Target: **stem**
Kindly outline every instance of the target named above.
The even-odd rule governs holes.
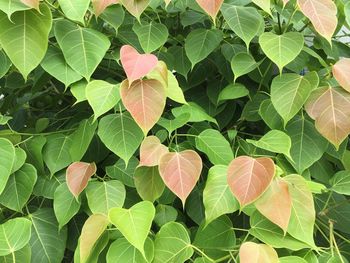
[[[287,23],[283,33],[286,33],[287,30],[292,20],[292,19],[297,11],[298,10],[294,7],[295,8]]]
[[[215,263],[216,261],[211,258],[198,248],[195,246],[191,244],[190,246],[200,255],[204,257],[211,262]]]

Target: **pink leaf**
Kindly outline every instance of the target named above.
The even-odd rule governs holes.
[[[215,23],[215,19],[224,1],[225,0],[196,0],[199,5],[208,15],[212,17],[212,18]]]
[[[350,92],[350,58],[342,58],[333,66],[332,71],[335,78],[337,80],[341,87]]]
[[[257,199],[263,194],[270,184],[274,176],[275,172],[275,166],[273,161],[269,158],[259,158],[255,159],[248,156],[242,156],[233,160],[230,164],[228,168],[228,178],[227,178],[229,186],[234,195],[238,200],[242,208],[243,207],[253,202]]]
[[[98,17],[108,6],[118,3],[118,0],[92,0],[92,3],[95,15]]]
[[[270,246],[269,246],[265,244],[258,244],[251,242],[246,242],[241,245],[239,252],[240,262],[241,263],[278,263],[279,261],[277,252]]]
[[[152,80],[138,80],[132,83],[129,88],[129,82],[126,80],[122,82],[120,89],[121,98],[123,103],[126,108],[131,114],[137,124],[138,124],[145,134],[157,123],[161,116],[165,107],[166,97],[166,92],[164,87],[159,81],[151,79]]]
[[[162,144],[158,138],[159,137],[153,136],[149,136],[144,139],[140,147],[140,161],[139,166],[150,166],[148,167],[160,165],[159,164],[160,159],[164,154],[168,153],[168,148]]]
[[[40,0],[21,0],[22,3],[32,8],[39,10],[39,8]]]
[[[140,16],[150,3],[150,0],[120,0],[120,3],[126,8],[128,12],[138,19],[140,22]]]
[[[72,194],[76,197],[80,196],[79,195],[86,187],[90,178],[96,173],[96,168],[97,170],[95,163],[75,162],[74,162],[67,168],[66,173],[66,180],[68,187]]]
[[[277,179],[272,182],[270,186],[262,196],[256,201],[255,205],[259,212],[267,218],[272,222],[282,228],[285,234],[287,231],[289,222],[291,214],[292,202],[288,187],[288,183],[282,180]]]
[[[132,84],[134,81],[142,78],[152,71],[157,65],[159,59],[155,55],[151,54],[139,54],[138,51],[129,45],[124,45],[120,51],[120,56],[121,62],[130,84]]]
[[[159,171],[162,178],[167,187],[176,195],[180,198],[184,206],[186,200],[188,196],[195,186],[200,176],[202,169],[202,161],[199,155],[195,151],[191,150],[186,150],[182,152],[171,152],[163,155],[160,161],[159,167]]]

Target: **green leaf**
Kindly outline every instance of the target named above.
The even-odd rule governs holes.
[[[10,68],[12,64],[10,60],[6,55],[3,50],[0,50],[0,78],[1,78],[6,75],[6,74]],[[7,118],[11,118],[1,115],[3,117],[0,117],[0,125],[2,125],[6,124],[9,119],[5,119]],[[1,2],[0,4],[1,6]]]
[[[256,8],[239,6],[223,3],[221,10],[223,15],[230,28],[234,31],[234,33],[242,39],[245,43],[248,49],[251,41],[254,37],[258,35],[264,25],[264,21],[262,16],[259,13]]]
[[[29,215],[29,218],[32,222],[32,233],[31,238],[29,244],[31,247],[33,252],[31,256],[31,262],[40,262],[61,263],[63,259],[66,245],[67,235],[67,230],[68,229],[64,228],[59,231],[58,224],[54,213],[52,209],[46,208],[42,208]]]
[[[208,173],[208,177],[206,183],[203,193],[203,201],[205,208],[205,216],[207,224],[222,215],[227,214],[233,213],[239,209],[239,205],[237,201],[230,190],[227,181],[227,166],[219,165],[210,168]]]
[[[52,23],[52,17],[50,9],[47,5],[41,5],[40,10],[41,14],[36,10],[32,9],[27,11],[17,12],[12,16],[12,23],[5,14],[0,12],[0,44],[10,59],[26,80],[30,72],[38,66],[45,55],[48,45],[48,38]]]
[[[79,22],[84,23],[84,18],[85,14],[88,9],[90,2],[90,0],[58,0],[60,6],[65,15],[70,19]]]
[[[37,172],[34,166],[28,164],[24,164],[20,169],[10,176],[6,186],[4,190],[0,196],[0,203],[8,208],[9,208],[18,212],[22,212],[22,209],[29,199],[32,194],[33,189],[35,184],[37,180]]]
[[[227,165],[231,162],[234,157],[230,144],[226,139],[219,131],[212,129],[207,129],[202,132],[195,138],[196,144],[196,148],[207,155],[211,163],[215,165]]]
[[[259,114],[264,121],[269,127],[271,129],[282,129],[283,127],[283,121],[279,114],[277,112],[272,103],[270,99],[265,99],[261,104],[259,110]],[[291,137],[290,133],[289,136]]]
[[[93,214],[103,214],[108,215],[109,210],[115,207],[122,207],[124,203],[126,194],[125,188],[123,184],[117,180],[110,180],[112,181],[100,182],[89,182],[89,183],[85,191],[87,197],[88,205]]]
[[[182,90],[176,78],[172,72],[170,71],[168,71],[168,76],[167,74],[168,80],[168,85],[166,91],[167,97],[179,103],[183,104],[187,104]]]
[[[168,35],[169,35],[167,27],[164,24],[154,23],[152,21],[148,24],[144,25],[138,23],[134,23],[133,30],[136,34],[137,35],[142,48],[146,53],[150,53],[156,50],[165,44],[168,39]]]
[[[86,95],[86,87],[88,83],[87,84],[86,80],[82,80],[75,83],[70,86],[70,90],[72,94],[75,98],[76,100],[75,104],[79,103],[80,102],[85,101],[87,100]]]
[[[104,11],[99,17],[101,18],[115,29],[116,33],[118,33],[118,30],[119,28],[123,23],[125,15],[125,12],[121,5],[114,5],[107,7]]]
[[[224,101],[227,100],[232,100],[247,96],[249,93],[248,89],[243,85],[238,83],[234,83],[236,84],[230,84],[223,89],[219,94],[218,98],[218,102]]]
[[[163,181],[159,174],[158,167],[159,166],[147,167],[143,167],[141,166],[136,169],[134,176],[134,180],[137,192],[143,200],[145,200],[153,202],[159,198],[162,194],[164,190],[165,186]]]
[[[285,257],[280,257],[279,260],[280,263],[306,263],[308,262],[304,259],[300,257],[294,256],[287,256]]]
[[[80,199],[76,199],[72,194],[69,189],[66,183],[64,183],[57,187],[57,188],[54,194],[54,197],[53,206],[56,217],[59,224],[59,229],[66,225],[79,210],[81,205]]]
[[[105,81],[99,80],[94,80],[89,83],[86,87],[86,97],[88,101],[94,112],[94,122],[100,116],[107,112],[115,106],[120,100],[119,85],[111,84]]]
[[[177,210],[174,207],[166,205],[159,204],[156,208],[156,212],[154,220],[155,223],[160,227],[164,225],[169,222],[172,222],[176,221],[178,214]]]
[[[193,249],[191,246],[191,241],[188,233],[185,227],[179,223],[175,222],[170,222],[161,227],[155,238],[155,252],[154,259],[153,263],[169,263],[173,262],[182,263],[186,262],[193,254]]]
[[[142,141],[144,136],[142,131],[132,118],[129,113],[120,113],[118,114],[111,114],[104,117],[99,121],[98,135],[107,148],[124,160],[126,167],[130,159],[133,155],[140,145]]]
[[[63,55],[62,51],[58,48],[54,46],[50,46],[47,51],[45,56],[42,62],[41,63],[42,68],[47,72],[58,80],[64,83],[65,87],[67,87],[71,84],[78,81],[78,80],[82,79],[82,76],[72,69],[66,62]]]
[[[118,228],[118,229],[129,242],[140,251],[143,256],[145,257],[144,245],[152,224],[155,214],[155,209],[152,203],[148,201],[143,201],[136,204],[129,209],[119,208],[112,208],[109,212],[109,218],[110,222]]]
[[[271,59],[278,67],[281,73],[284,66],[285,66],[294,60],[298,56],[302,49],[304,45],[304,38],[302,34],[297,32],[288,32],[281,35],[277,35],[270,32],[266,32],[261,35],[259,39],[259,43],[263,51],[269,59]]]
[[[21,148],[15,148],[15,155],[16,155],[14,164],[12,168],[11,173],[13,173],[19,170],[23,165],[24,164],[27,157],[26,152]]]
[[[214,118],[207,114],[205,110],[194,102],[189,102],[188,104],[175,108],[172,109],[172,113],[176,118],[183,114],[189,114],[191,115],[189,120],[187,121],[190,122],[197,122],[208,121],[217,124],[217,122]]]
[[[261,138],[257,141],[252,140],[248,139],[246,141],[251,144],[259,148],[276,153],[281,153],[288,157],[292,159],[290,155],[291,144],[291,140],[289,136],[285,133],[278,130],[272,130],[267,133]]]
[[[191,69],[191,63],[188,58],[186,54],[185,48],[178,46],[173,46],[168,49],[168,52],[173,55],[176,59],[174,60],[174,64],[173,66],[174,70],[186,78],[188,73]]]
[[[350,195],[350,172],[348,171],[339,171],[331,178],[330,183],[332,187],[331,186],[331,190],[340,194],[349,195]]]
[[[44,173],[44,167],[43,156],[42,152],[43,148],[46,143],[46,138],[42,136],[35,136],[35,137],[21,144],[22,147],[26,152],[27,157],[26,162],[32,164],[37,170],[39,175],[45,174]]]
[[[193,69],[196,64],[204,59],[218,47],[223,38],[223,34],[220,30],[214,29],[208,30],[201,28],[202,29],[197,29],[190,32],[185,41],[185,50],[188,57],[191,62]]]
[[[2,0],[4,1],[0,1],[0,10],[6,13],[7,14],[9,19],[11,20],[11,15],[16,12],[25,10],[30,9],[30,7],[26,5],[20,0]]]
[[[191,114],[189,113],[188,113],[179,114],[179,115],[173,119],[166,119],[162,117],[160,119],[157,124],[161,126],[167,130],[169,134],[169,137],[172,133],[172,132],[179,128],[183,127],[189,120],[191,116]]]
[[[238,53],[232,58],[231,63],[231,67],[234,74],[234,81],[236,81],[239,77],[244,75],[252,71],[260,65],[256,62],[254,58],[248,53]]]
[[[10,254],[23,248],[29,241],[31,233],[31,223],[29,219],[23,218],[18,217],[18,218],[11,219],[0,225],[0,256],[4,256]]]
[[[344,7],[344,11],[346,19],[347,24],[350,25],[350,3],[348,2],[347,2]]]
[[[293,118],[300,110],[310,95],[312,90],[318,86],[319,81],[317,73],[311,72],[305,76],[301,76],[297,74],[292,73],[284,74],[278,76],[273,79],[271,86],[271,100],[273,105],[277,111],[284,121],[284,125],[286,126],[287,122]]]
[[[16,158],[15,149],[11,142],[8,140],[4,138],[0,138],[0,175],[1,173],[0,180],[0,194],[2,193],[5,187],[13,168]]]
[[[269,0],[252,0],[253,4],[254,3],[262,9],[267,13],[272,16],[270,8],[271,8],[271,1]]]
[[[56,21],[54,29],[55,36],[67,63],[72,68],[86,79],[89,80],[91,76],[103,58],[110,45],[109,39],[104,34],[89,28],[83,28],[65,20]]]
[[[3,263],[7,263],[26,262],[30,262],[31,256],[31,248],[28,244],[23,247],[23,248],[5,256],[0,257],[0,262]]]
[[[139,163],[138,159],[137,158],[133,156],[129,161],[127,167],[125,167],[125,162],[121,159],[120,159],[112,166],[107,166],[106,168],[106,172],[108,176],[114,179],[116,179],[120,181],[125,185],[131,187],[135,187],[134,180],[134,174],[135,170]]]

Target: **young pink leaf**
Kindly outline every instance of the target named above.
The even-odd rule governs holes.
[[[118,3],[118,0],[92,0],[92,3],[95,15],[98,17],[108,6]]]
[[[331,39],[336,29],[338,21],[337,18],[337,7],[333,0],[298,0],[297,2],[300,9],[303,14],[308,18],[309,18],[314,27],[317,32],[331,43]]]
[[[225,0],[196,0],[199,5],[208,15],[212,17],[213,21],[215,22],[216,17],[224,1]]]
[[[66,173],[66,180],[68,187],[72,194],[76,197],[80,196],[79,195],[86,187],[90,178],[96,173],[96,168],[97,170],[95,163],[75,162],[74,162],[67,168]]]
[[[292,202],[288,187],[288,183],[287,183],[282,180],[277,179],[272,182],[270,186],[262,196],[256,201],[255,205],[259,212],[271,221],[283,229],[284,233],[288,232],[287,231],[289,222],[291,214]]]
[[[279,261],[277,252],[270,246],[269,246],[265,244],[258,244],[251,242],[246,242],[241,245],[239,252],[240,262],[241,263],[278,263]]]
[[[337,80],[341,87],[350,92],[350,58],[342,58],[332,67],[332,71],[335,78]]]
[[[138,51],[129,45],[123,45],[120,51],[120,56],[121,62],[128,79],[128,80],[131,85],[134,81],[142,78],[152,71],[157,65],[159,59],[155,55],[151,54],[139,54]]]
[[[166,97],[166,92],[164,87],[159,81],[152,79],[148,80],[138,80],[132,83],[129,88],[129,82],[126,80],[122,82],[120,89],[121,98],[123,103],[126,108],[131,114],[133,118],[143,131],[145,136],[151,128],[157,123],[161,116],[165,107]]]
[[[243,207],[253,202],[261,196],[269,186],[274,176],[275,172],[275,166],[273,161],[269,158],[259,158],[255,159],[248,156],[240,156],[231,162],[228,168],[228,176],[227,178],[229,186],[231,190],[234,195],[238,200],[242,208]]]
[[[32,8],[39,10],[39,8],[40,0],[21,0],[22,3]]]
[[[319,132],[321,134],[337,148],[345,139],[349,135],[350,131],[350,93],[339,87],[335,88],[329,87],[321,87],[312,92],[306,104],[306,110],[310,117],[314,119],[316,128]]]
[[[129,13],[135,17],[140,21],[140,17],[144,10],[146,9],[150,2],[150,0],[120,0],[120,3],[126,8]]]
[[[140,161],[139,166],[150,166],[148,167],[160,165],[159,164],[160,159],[164,154],[168,153],[168,148],[162,144],[158,138],[159,137],[153,136],[147,136],[143,141],[140,147]]]
[[[179,197],[184,205],[187,198],[195,186],[200,176],[202,169],[202,161],[199,155],[195,151],[191,150],[186,150],[181,152],[172,152],[164,154],[160,160],[159,169],[160,174],[163,180],[166,185],[175,195]]]

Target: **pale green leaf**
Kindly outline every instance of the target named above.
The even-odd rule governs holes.
[[[31,248],[28,244],[23,247],[23,248],[5,256],[0,257],[0,263],[15,263],[26,262],[30,262],[31,256]]]
[[[4,138],[0,138],[0,175],[1,173],[0,180],[0,194],[2,193],[5,187],[13,168],[16,158],[15,149],[11,142],[8,140]]]
[[[168,71],[168,85],[166,91],[167,97],[179,103],[186,104],[187,104],[182,90],[176,78],[172,72],[170,71]]]
[[[350,195],[350,172],[348,171],[339,171],[331,178],[330,182],[332,186],[331,189],[332,190],[335,192],[340,193],[338,194]]]
[[[193,102],[189,102],[188,104],[175,108],[172,109],[172,113],[176,118],[183,114],[190,114],[190,118],[187,122],[197,122],[208,121],[217,124],[217,121],[212,117],[201,107],[195,103]]]
[[[17,171],[22,167],[25,162],[27,157],[26,152],[21,148],[17,148],[16,146],[15,151],[15,161],[11,171],[11,173],[13,173]]]
[[[172,133],[172,132],[179,128],[183,127],[190,119],[191,115],[190,113],[184,113],[179,115],[173,119],[166,119],[162,117],[160,119],[157,124],[161,126],[167,130],[169,134],[169,137]]]
[[[88,9],[90,2],[90,0],[58,0],[60,7],[64,13],[69,19],[79,22],[84,23],[84,18],[85,14]]]
[[[224,101],[227,100],[231,100],[247,96],[249,93],[248,89],[243,85],[238,83],[234,83],[236,84],[231,84],[225,87],[219,94],[218,98],[218,102]]]
[[[234,74],[234,80],[236,81],[239,77],[244,75],[252,71],[260,65],[256,62],[253,56],[252,56],[248,53],[238,53],[232,58],[231,63],[231,67]]]
[[[135,23],[133,27],[133,30],[136,34],[137,35],[142,48],[146,53],[150,53],[156,50],[165,44],[168,39],[168,35],[169,35],[167,27],[164,24],[154,23],[152,21],[148,24],[144,25],[138,24],[140,23]]]
[[[4,0],[0,1],[0,10],[6,13],[7,14],[9,19],[11,19],[11,15],[16,12],[25,10],[30,9],[30,7],[26,5],[20,0]]]

